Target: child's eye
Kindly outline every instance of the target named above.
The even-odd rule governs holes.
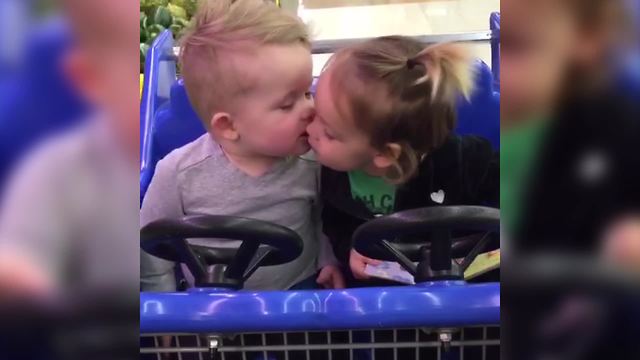
[[[281,111],[282,110],[285,111],[289,111],[293,109],[294,105],[295,104],[287,104],[283,105],[279,107]]]
[[[312,99],[313,95],[310,91],[309,91],[304,94],[304,95],[306,99]]]

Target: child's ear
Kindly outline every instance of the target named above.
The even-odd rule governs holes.
[[[210,128],[217,137],[231,141],[235,141],[239,138],[239,134],[236,130],[230,114],[224,112],[220,112],[214,114],[210,121]]]
[[[397,161],[400,156],[402,149],[400,145],[396,143],[387,143],[382,151],[375,154],[373,159],[373,163],[377,168],[384,169],[389,167],[393,165]]]

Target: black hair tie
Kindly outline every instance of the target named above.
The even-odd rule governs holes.
[[[406,63],[407,68],[410,70],[412,70],[415,66],[419,64],[418,62],[413,59],[409,58]]]

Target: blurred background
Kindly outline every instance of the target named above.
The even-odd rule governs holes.
[[[323,42],[393,34],[418,35],[474,34],[473,49],[494,73],[495,92],[500,91],[501,209],[503,223],[502,246],[510,251],[503,264],[504,358],[512,359],[640,359],[640,295],[640,173],[640,40],[640,2],[636,0],[446,0],[439,1],[281,0],[276,3],[294,12],[311,25],[317,40]],[[53,348],[65,358],[121,358],[138,356],[138,223],[141,122],[140,98],[147,73],[145,66],[151,45],[166,28],[176,37],[194,12],[195,0],[76,0],[0,0],[0,273],[0,354],[0,358],[51,358]],[[501,12],[500,62],[492,52],[489,16],[494,12]],[[314,55],[314,75],[318,74],[331,52]]]
[[[594,359],[639,357],[640,251],[640,148],[640,105],[638,2],[622,0],[501,0],[502,19],[500,63],[501,109],[501,204],[502,246],[506,252],[502,269],[501,303],[503,352],[508,359]]]
[[[0,359],[48,359],[113,358],[137,357],[139,266],[138,226],[139,158],[139,51],[137,43],[139,3],[130,1],[30,1],[0,0],[0,124]]]
[[[312,0],[277,0],[280,6],[297,14],[311,27],[314,40],[318,41],[329,40],[364,38],[396,34],[412,36],[483,32],[489,32],[489,17],[492,12],[499,12],[500,0],[436,0],[426,1],[394,0],[338,0],[334,1]],[[197,0],[140,0],[141,15],[140,38],[141,60],[141,72],[144,72],[144,60],[153,41],[164,29],[171,29],[175,39],[187,23],[195,9]],[[482,41],[471,42],[475,56],[491,65],[491,55],[490,40],[487,38]],[[331,53],[314,55],[314,76],[318,75]]]

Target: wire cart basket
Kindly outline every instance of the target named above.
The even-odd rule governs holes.
[[[468,283],[463,280],[457,264],[452,258],[451,230],[468,229],[480,231],[498,231],[500,213],[495,209],[473,206],[444,206],[407,210],[372,220],[357,228],[353,238],[353,248],[368,256],[396,260],[416,278],[416,285],[341,289],[282,291],[242,291],[242,283],[262,261],[266,263],[285,262],[300,255],[302,243],[296,233],[282,226],[250,219],[225,216],[187,216],[180,220],[161,220],[145,226],[141,231],[141,246],[145,251],[187,264],[196,279],[196,287],[185,292],[167,293],[140,293],[140,310],[141,354],[154,354],[160,358],[201,359],[494,359],[499,357],[500,283]],[[244,239],[233,259],[224,266],[203,247],[189,244],[183,239],[195,237]],[[386,241],[392,235],[401,237],[409,234],[424,233],[431,229],[430,248]],[[468,253],[467,257],[475,257],[484,240],[479,240]],[[416,266],[413,261],[422,258]]]
[[[500,330],[498,326],[479,326],[463,328],[451,331],[425,328],[417,329],[359,330],[312,332],[251,333],[222,336],[216,335],[172,334],[172,343],[168,346],[162,346],[162,334],[144,334],[149,345],[141,348],[141,354],[152,354],[154,358],[162,359],[162,354],[168,358],[205,360],[211,358],[212,354],[218,353],[221,360],[269,359],[302,360],[327,359],[331,360],[368,358],[375,359],[460,359],[499,359]],[[448,358],[442,355],[449,351]]]

